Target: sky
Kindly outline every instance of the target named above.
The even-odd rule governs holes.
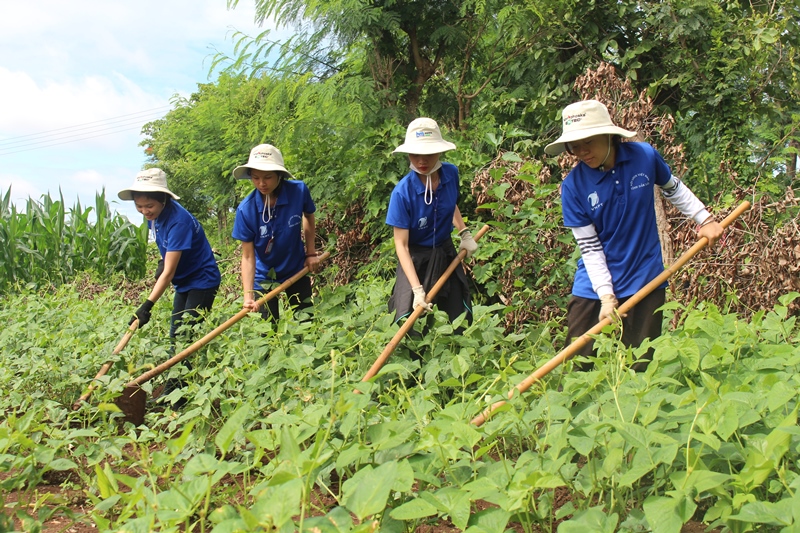
[[[171,108],[170,100],[176,95],[189,96],[201,84],[215,80],[207,75],[214,54],[218,49],[231,55],[234,44],[232,37],[235,29],[253,36],[265,29],[255,25],[253,0],[241,0],[236,8],[228,11],[226,0],[147,0],[125,1],[101,0],[0,0],[0,194],[5,195],[9,188],[16,205],[22,206],[29,197],[38,200],[44,193],[58,199],[60,189],[68,208],[80,199],[82,206],[94,205],[95,194],[105,189],[111,207],[138,224],[142,219],[131,203],[117,199],[117,192],[131,185],[146,161],[140,133],[143,124],[161,117]]]

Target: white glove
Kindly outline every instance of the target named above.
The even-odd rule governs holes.
[[[414,296],[412,308],[416,309],[415,308],[419,306],[423,307],[428,311],[432,310],[432,304],[426,302],[426,294],[422,285],[417,286],[412,288]]]
[[[474,253],[477,249],[478,245],[473,238],[471,232],[465,228],[459,232],[460,242],[459,250],[466,250],[466,258],[470,258]]]
[[[618,305],[618,302],[614,294],[606,294],[600,297],[601,305],[601,309],[599,313],[599,321],[602,321],[606,318],[610,318],[613,320],[620,315],[616,314],[616,309]]]

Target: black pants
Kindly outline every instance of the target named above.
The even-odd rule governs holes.
[[[656,311],[664,304],[666,291],[662,288],[653,291],[629,311],[626,317],[622,319],[623,332],[622,341],[625,346],[632,347],[638,347],[647,338],[653,339],[661,335],[663,316],[663,311]],[[588,299],[572,295],[567,307],[568,323],[568,341],[571,342],[585,333],[597,324],[601,305],[600,300]],[[652,350],[649,350],[643,361],[634,364],[632,368],[637,371],[644,371],[652,357]],[[589,356],[596,355],[592,341],[581,348],[575,355]],[[581,370],[589,370],[593,367],[593,363],[582,363],[577,366]],[[621,306],[628,298],[623,298],[618,301]]]
[[[452,241],[448,240],[436,249],[413,246],[408,247],[416,271],[425,291],[429,292],[457,254]],[[431,303],[446,312],[451,322],[466,311],[468,324],[472,323],[471,298],[469,287],[469,282],[463,265],[459,265],[443,286]],[[413,292],[409,281],[399,263],[396,272],[396,280],[388,305],[389,312],[395,312],[395,323],[408,316],[413,312]]]
[[[176,292],[173,303],[173,309],[171,318],[170,337],[174,339],[178,328],[183,324],[184,320],[191,324],[198,323],[200,316],[199,310],[207,311],[212,308],[215,297],[218,290],[218,286],[209,289],[195,290],[191,290],[184,292]]]
[[[171,319],[170,334],[171,343],[170,354],[174,355],[176,343],[177,331],[183,323],[192,324],[198,323],[200,319],[200,310],[209,311],[212,307],[219,285],[210,289],[192,290],[175,294]],[[177,388],[184,386],[184,382],[180,379],[169,378],[166,383],[161,395],[165,397]],[[187,357],[180,362],[190,371],[193,366]],[[180,404],[185,403],[185,398]]]
[[[285,290],[285,294],[287,295],[290,305],[299,310],[309,309],[312,305],[312,290],[310,278],[306,275],[297,281]],[[279,318],[279,302],[277,297],[268,301],[261,309],[261,314],[263,319],[277,321]],[[258,298],[262,297],[266,292],[262,293],[258,292]]]

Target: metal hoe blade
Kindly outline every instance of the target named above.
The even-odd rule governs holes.
[[[115,403],[125,415],[125,420],[132,423],[137,426],[144,423],[144,417],[146,409],[146,392],[137,385],[127,385],[123,390],[121,395],[115,401]]]

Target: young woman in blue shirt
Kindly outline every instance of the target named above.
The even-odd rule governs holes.
[[[302,181],[294,180],[292,175],[286,170],[280,149],[268,144],[261,144],[251,150],[248,163],[235,168],[233,174],[236,179],[249,179],[255,188],[237,207],[232,236],[242,242],[241,276],[244,295],[243,307],[253,312],[261,312],[263,318],[277,320],[279,316],[278,299],[271,299],[263,310],[258,308],[257,301],[270,284],[282,283],[305,267],[311,272],[318,272],[320,265],[315,246],[316,231],[314,214],[316,209],[308,188]],[[306,309],[311,306],[312,289],[309,276],[304,276],[285,291],[290,303],[298,309]]]
[[[172,284],[175,290],[169,333],[173,350],[178,329],[184,322],[195,323],[201,319],[201,311],[210,311],[221,281],[221,275],[215,258],[202,226],[197,219],[178,203],[179,197],[167,188],[167,176],[161,169],[151,168],[138,173],[132,186],[119,192],[118,196],[121,200],[133,201],[138,212],[145,217],[162,258],[156,273],[156,281],[144,303],[135,311],[131,321],[138,319],[140,329],[150,321],[153,306]],[[184,386],[181,379],[168,379],[161,395],[165,397],[173,390]],[[183,364],[191,370],[191,365],[186,358]],[[181,398],[176,405],[182,405],[186,400]]]
[[[571,228],[581,253],[568,306],[568,339],[578,338],[605,317],[615,316],[617,306],[663,272],[664,268],[655,215],[655,186],[680,211],[698,224],[698,237],[706,237],[712,247],[724,231],[699,199],[674,175],[662,157],[650,144],[642,142],[621,142],[622,138],[633,138],[637,133],[614,126],[606,106],[594,99],[569,104],[562,112],[563,134],[544,149],[548,155],[557,155],[566,150],[580,160],[564,180],[561,187],[562,209],[565,226]],[[645,338],[655,338],[661,334],[662,314],[658,309],[664,304],[666,282],[622,317],[623,344],[638,347]],[[634,365],[633,369],[642,370],[648,365],[649,353],[645,360]],[[593,354],[593,342],[579,352],[584,356]]]
[[[433,303],[446,312],[451,320],[466,312],[471,318],[471,302],[467,278],[463,266],[459,266],[431,303],[426,303],[426,295],[457,254],[451,236],[453,227],[457,228],[461,240],[459,249],[466,249],[468,258],[476,251],[477,245],[466,226],[458,206],[460,196],[458,170],[454,165],[440,161],[441,154],[457,147],[443,138],[437,123],[432,118],[416,118],[408,126],[404,143],[395,149],[394,153],[408,153],[411,171],[402,178],[391,194],[386,223],[392,227],[398,263],[395,286],[389,303],[390,311],[395,311],[395,321],[407,316],[419,305],[431,310]]]

